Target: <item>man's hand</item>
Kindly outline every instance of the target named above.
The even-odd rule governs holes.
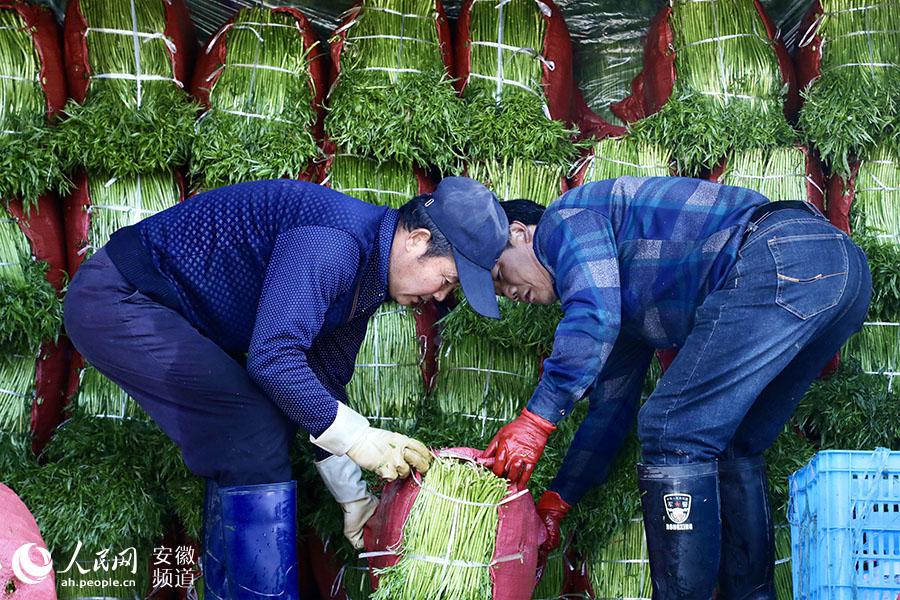
[[[344,515],[344,534],[354,548],[358,550],[364,548],[363,531],[365,525],[375,512],[378,506],[379,502],[377,498],[368,494],[366,498],[350,502],[341,504]]]
[[[560,546],[561,526],[561,522],[572,507],[562,499],[559,494],[553,491],[545,491],[537,503],[537,511],[540,518],[547,530],[547,538],[540,549],[541,553],[545,556]]]
[[[507,476],[510,481],[522,487],[526,485],[535,467],[543,452],[550,434],[557,428],[549,421],[531,412],[526,407],[520,416],[500,429],[482,455],[487,458],[494,457],[493,472],[498,476]]]
[[[373,471],[386,480],[407,477],[413,468],[421,473],[427,472],[433,456],[425,445],[404,435],[371,427],[367,419],[344,404],[337,402],[337,412],[333,423],[317,437],[310,437],[311,441],[319,447],[335,455],[347,457],[362,468]]]
[[[359,549],[363,546],[362,532],[366,523],[375,511],[378,505],[378,500],[368,492],[365,482],[363,481],[360,467],[347,456],[331,456],[315,463],[316,468],[330,493],[341,506],[344,514],[344,533],[354,548]]]
[[[432,458],[432,454],[425,445],[418,441],[401,434],[375,428],[369,428],[364,434],[347,452],[347,456],[362,468],[375,472],[384,479],[392,480],[409,476],[411,468],[423,474],[429,469]]]

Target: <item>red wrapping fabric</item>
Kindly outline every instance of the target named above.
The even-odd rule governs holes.
[[[550,15],[543,14],[546,26],[542,55],[555,66],[553,70],[544,62],[542,82],[551,118],[563,121],[570,125],[579,123],[585,119],[583,101],[581,105],[575,100],[580,93],[574,78],[572,45],[566,24],[561,11],[552,0],[541,0],[550,9]],[[463,5],[457,23],[457,30],[455,50],[456,85],[460,93],[464,92],[471,70],[471,50],[470,25],[474,0],[466,0]]]
[[[34,257],[49,264],[46,276],[47,280],[57,291],[61,291],[66,279],[66,267],[63,226],[57,197],[52,193],[40,197],[26,216],[21,201],[13,200],[8,203],[8,211],[13,218],[17,219],[19,227],[29,242]],[[62,418],[62,409],[69,354],[65,342],[55,343],[48,340],[42,343],[35,365],[35,399],[41,400],[33,402],[30,424],[32,437],[32,448],[36,453],[41,450]]]
[[[46,109],[49,117],[56,116],[65,104],[68,95],[59,40],[60,36],[59,29],[53,16],[45,7],[28,5],[23,2],[7,2],[0,2],[0,10],[15,10],[20,16],[28,27],[33,31],[32,36],[34,47],[41,65],[40,80],[46,99]]]
[[[818,25],[823,17],[823,9],[819,0],[814,0],[807,13],[800,24],[799,32],[801,37],[794,58],[797,83],[800,90],[804,89],[820,75],[820,69],[823,47],[821,35],[817,35]]]
[[[233,22],[233,17],[210,38],[210,42],[198,56],[190,92],[205,109],[210,108],[210,93],[222,72],[219,68],[226,62],[227,52],[227,30]],[[316,139],[321,139],[324,115],[324,98],[327,87],[325,57],[318,46],[312,51],[309,67],[311,81],[309,85],[313,95],[313,104],[316,109],[317,117],[312,133]],[[289,7],[270,8],[274,13],[284,13],[295,19],[302,33],[305,49],[311,48],[318,40],[310,22],[298,9]],[[306,179],[313,179],[307,175]]]
[[[669,21],[672,11],[672,7],[666,6],[659,11],[651,21],[644,50],[642,70],[632,82],[632,94],[624,99],[611,105],[610,109],[617,117],[626,122],[633,122],[658,112],[668,100],[672,93],[676,77],[675,61],[674,34]],[[783,114],[790,120],[795,119],[799,104],[799,93],[792,62],[782,41],[777,38],[777,30],[758,0],[754,0],[754,4],[766,30],[768,36],[774,43],[774,48],[783,80],[789,86]]]
[[[855,188],[861,162],[857,160],[850,163],[851,173],[849,177],[845,179],[837,175],[833,175],[828,182],[827,193],[827,208],[826,215],[832,224],[846,233],[851,233],[850,226],[850,207],[855,197]]]
[[[12,593],[3,595],[5,600],[48,600],[56,598],[55,583],[55,570],[36,522],[26,505],[20,500],[13,490],[0,483],[0,515],[4,516],[0,524],[0,583],[5,591],[9,583],[16,589]],[[17,577],[13,567],[14,563],[22,568],[20,572],[26,577],[31,577],[31,581],[23,581]],[[42,555],[40,549],[47,553]]]
[[[330,51],[331,59],[331,65],[329,89],[334,85],[340,73],[341,67],[341,56],[349,25],[359,16],[364,0],[358,0],[348,12],[347,17],[343,20],[335,31],[338,38],[332,42]],[[455,71],[453,62],[454,58],[450,29],[445,10],[441,0],[434,0],[435,10],[437,17],[435,24],[440,47],[440,53],[448,75],[452,75]]]
[[[494,559],[521,553],[523,557],[521,561],[517,560],[497,563],[490,570],[493,591],[492,600],[521,600],[530,598],[534,587],[539,545],[545,540],[546,532],[538,516],[530,493],[526,493],[498,507],[499,519]],[[399,545],[406,520],[420,488],[413,478],[389,482],[384,488],[378,509],[364,530],[365,547],[367,552],[381,552]],[[377,588],[378,579],[373,570],[390,566],[398,562],[399,556],[391,554],[369,557],[370,574],[373,587]],[[439,451],[440,456],[459,456],[473,460],[480,457],[482,451],[470,448],[453,448]]]
[[[81,10],[81,0],[73,0],[67,5],[63,36],[65,56],[65,69],[71,96],[77,103],[84,103],[88,95],[91,72],[86,34],[89,26]],[[190,82],[190,71],[193,64],[196,41],[195,31],[184,0],[160,0],[164,6],[166,14],[166,26],[164,32],[174,43],[176,51],[167,50],[172,65],[173,77],[182,83],[182,87],[187,88]]]

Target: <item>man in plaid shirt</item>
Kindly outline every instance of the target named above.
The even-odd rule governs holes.
[[[850,335],[861,328],[871,295],[871,277],[864,253],[810,204],[798,201],[774,202],[752,191],[696,179],[622,177],[581,186],[561,197],[545,210],[528,200],[504,203],[510,225],[510,242],[493,271],[497,291],[513,300],[540,303],[561,302],[564,315],[556,331],[552,355],[545,361],[543,377],[521,415],[498,432],[484,454],[494,459],[494,470],[524,485],[557,422],[568,415],[574,403],[587,394],[591,405],[553,484],[537,505],[550,533],[547,549],[559,544],[559,522],[590,488],[603,482],[636,414],[643,458],[638,471],[655,599],[710,599],[718,582],[720,598],[776,599],[773,585],[774,547],[763,453],[775,440],[804,392]],[[655,348],[678,348],[677,356],[639,412],[640,391]]]

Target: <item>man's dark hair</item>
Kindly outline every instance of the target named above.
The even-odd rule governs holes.
[[[518,221],[526,225],[537,225],[544,212],[545,207],[531,200],[525,199],[516,199],[500,202],[509,222]]]
[[[432,234],[426,251],[421,258],[448,256],[452,254],[452,248],[449,242],[436,226],[424,207],[425,202],[431,198],[431,194],[423,194],[413,198],[399,208],[399,225],[407,231],[412,231],[416,229],[426,229]]]

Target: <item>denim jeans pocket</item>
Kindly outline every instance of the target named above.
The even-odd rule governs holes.
[[[843,233],[822,233],[771,238],[767,243],[775,262],[777,283],[776,303],[801,319],[808,319],[838,304],[846,286],[848,278],[848,256]]]

